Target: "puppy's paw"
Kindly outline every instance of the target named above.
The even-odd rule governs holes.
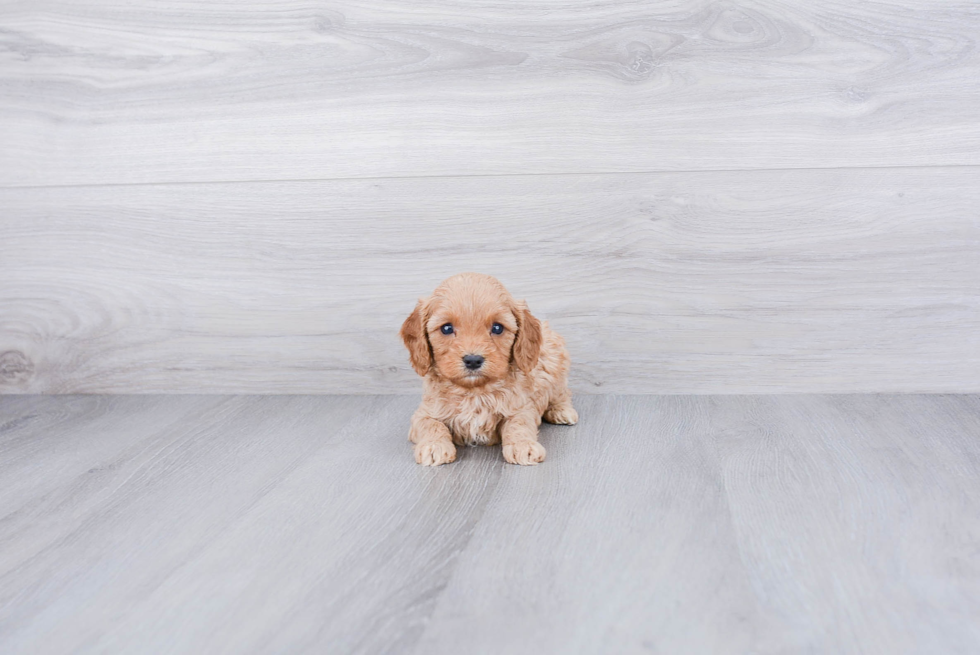
[[[416,462],[424,466],[436,466],[453,462],[456,458],[456,448],[451,442],[441,441],[427,441],[415,445],[414,450]]]
[[[513,443],[504,444],[502,448],[504,459],[511,464],[525,465],[535,465],[545,460],[546,452],[545,448],[539,443],[535,441],[527,440]]]
[[[543,418],[546,422],[561,425],[575,425],[578,421],[578,415],[575,409],[569,404],[552,406],[544,413]]]

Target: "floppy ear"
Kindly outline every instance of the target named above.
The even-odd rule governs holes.
[[[413,311],[404,322],[400,331],[401,338],[409,351],[411,364],[418,375],[425,377],[431,365],[432,357],[429,343],[425,328],[424,301],[420,299]]]
[[[513,362],[525,373],[530,373],[537,363],[541,347],[542,337],[540,321],[529,312],[523,301],[515,307],[514,312],[518,325],[518,329],[512,351]]]

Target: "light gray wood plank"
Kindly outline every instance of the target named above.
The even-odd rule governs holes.
[[[980,648],[980,496],[980,404],[977,397],[858,396],[834,397],[728,397],[715,399],[714,426],[724,485],[744,565],[757,598],[760,611],[784,627],[791,638],[787,652],[971,653]]]
[[[980,14],[973,3],[926,0],[713,3],[703,0],[653,3],[544,0],[527,4],[481,1],[363,2],[320,6],[297,0],[275,4],[241,1],[108,3],[101,0],[7,1],[0,12],[4,49],[0,74],[0,186],[478,174],[980,164],[980,47]]]
[[[5,219],[0,225],[0,393],[123,392],[398,393],[420,388],[396,331],[416,300],[451,274],[471,269],[496,275],[566,338],[573,359],[572,386],[578,393],[980,391],[980,168],[771,171],[565,176],[532,176],[18,190],[0,190]]]
[[[41,518],[11,536],[19,558],[0,551],[0,650],[7,652],[131,651],[149,648],[177,652],[249,652],[266,649],[305,650],[315,641],[350,650],[367,638],[380,615],[363,589],[382,586],[399,620],[410,625],[433,601],[505,465],[490,449],[463,454],[458,466],[437,471],[415,466],[406,437],[409,419],[418,397],[228,397],[206,417],[190,412],[177,426],[158,432],[152,419],[134,428],[154,432],[152,457],[135,458],[127,453],[103,464],[110,472],[88,491],[94,501],[73,500],[81,509],[49,502]],[[26,557],[30,532],[43,530],[55,538]],[[74,498],[79,491],[73,476],[61,476],[62,492]],[[157,403],[177,408],[187,400],[166,396]],[[314,617],[302,613],[309,604],[321,609]],[[255,621],[254,608],[262,606],[263,620]],[[121,427],[106,427],[110,441]]]
[[[78,500],[37,507],[32,527],[7,530],[0,554],[0,650],[6,652],[246,652],[587,653],[700,652],[971,653],[980,648],[980,439],[980,399],[976,396],[805,396],[579,397],[581,423],[575,427],[544,426],[542,437],[550,458],[536,469],[504,465],[498,448],[464,448],[458,463],[434,469],[415,466],[404,433],[418,397],[113,398],[0,398],[2,419],[35,416],[0,432],[1,453],[31,434],[47,444],[23,453],[51,472],[34,478],[40,497],[78,492]],[[83,490],[56,445],[74,444],[77,459],[105,465]],[[17,476],[0,475],[0,499]],[[174,423],[161,428],[157,421],[169,406]],[[134,435],[133,448],[120,448],[120,434]],[[50,533],[49,542],[30,541],[32,531]]]
[[[581,420],[572,430],[549,428],[543,441],[550,457],[540,470],[508,469],[413,652],[423,653],[738,653],[753,652],[761,635],[781,645],[779,627],[763,617],[744,569],[712,446],[710,399],[694,397],[599,397],[578,400]]]
[[[81,422],[77,431],[61,429],[58,434],[38,432],[33,435],[42,443],[20,459],[33,459],[37,466],[3,466],[3,539],[0,543],[0,652],[67,652],[85,646],[133,603],[150,592],[256,502],[312,452],[329,445],[346,420],[384,402],[377,399],[350,397],[313,403],[303,399],[166,397],[154,401],[112,397],[98,401],[104,412],[101,423]],[[23,488],[33,482],[33,494],[26,495]],[[11,443],[4,435],[4,455]],[[41,402],[40,413],[53,403]],[[168,409],[171,419],[159,421]],[[134,415],[135,405],[145,406]]]
[[[115,479],[122,475],[118,470],[124,460],[130,469],[157,455],[161,447],[157,440],[175,426],[219,409],[219,397],[189,396],[163,401],[153,396],[76,396],[64,398],[26,396],[23,411],[0,407],[0,476],[4,481],[0,504],[0,522],[4,527],[0,537],[0,559],[21,563],[2,549],[14,542],[22,549],[27,542],[36,545],[31,534],[42,540],[52,538],[52,533],[44,518],[55,508],[81,513],[91,504],[105,501],[93,488],[102,488],[108,479]]]
[[[327,448],[322,448],[254,505],[245,517],[216,538],[211,547],[187,563],[126,616],[125,623],[97,643],[109,650],[130,651],[158,640],[168,640],[176,651],[240,652],[261,651],[304,652],[401,652],[415,642],[507,467],[497,448],[463,450],[455,466],[432,469],[416,466],[406,437],[410,417],[419,401],[417,397],[386,397],[378,409],[354,422]],[[263,607],[263,620],[255,621],[255,607]]]
[[[980,403],[976,397],[634,397],[592,399],[572,437],[549,442],[550,467],[509,484],[503,479],[414,652],[587,652],[591,653],[698,652],[970,653],[980,647],[980,494]]]

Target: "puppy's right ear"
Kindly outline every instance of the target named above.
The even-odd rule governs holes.
[[[428,372],[432,362],[432,357],[430,347],[425,328],[424,301],[420,299],[413,311],[404,322],[401,328],[400,335],[406,347],[409,351],[411,364],[413,368],[419,375],[424,377]]]

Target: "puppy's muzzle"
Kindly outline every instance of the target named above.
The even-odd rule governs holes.
[[[468,354],[462,357],[462,360],[466,368],[471,371],[475,371],[481,368],[485,360],[483,356],[472,354]]]

